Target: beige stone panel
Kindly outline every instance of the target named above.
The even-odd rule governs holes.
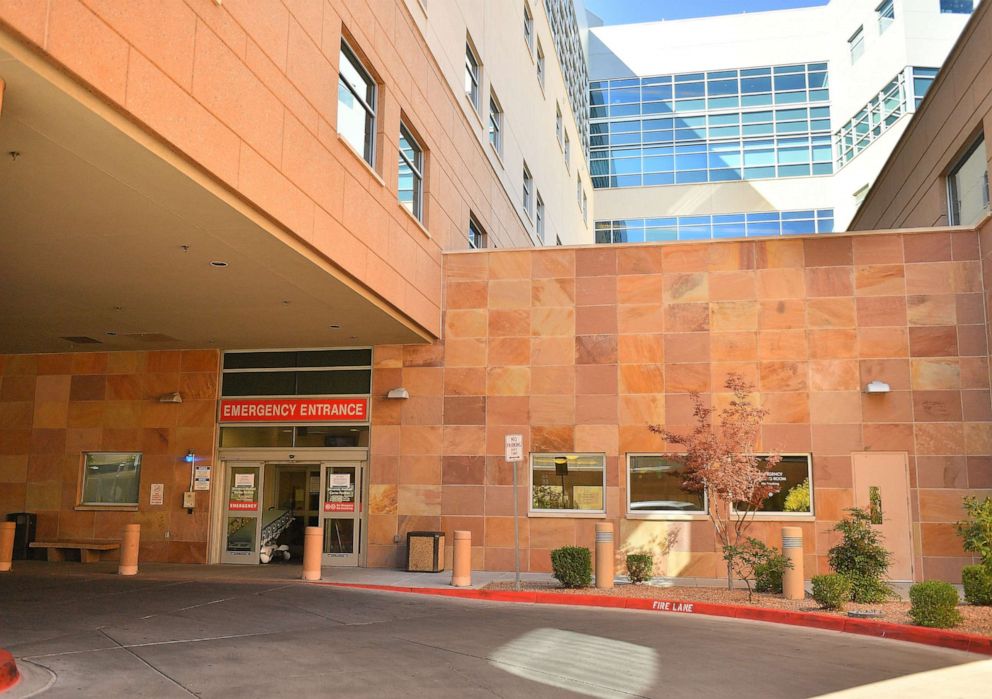
[[[397,511],[399,515],[430,516],[440,516],[441,512],[442,492],[442,485],[398,485],[397,490]]]
[[[958,359],[930,358],[923,359],[911,359],[911,385],[914,390],[940,390],[959,389],[961,385],[961,368]]]

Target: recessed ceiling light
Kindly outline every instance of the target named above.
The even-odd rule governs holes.
[[[331,324],[330,327],[332,329],[340,329],[341,327],[341,325],[336,323],[335,324]]]
[[[111,336],[116,336],[118,333],[115,331],[108,331],[107,330],[106,335]]]
[[[222,268],[227,267],[228,263],[226,261],[214,260],[209,263],[211,267]]]

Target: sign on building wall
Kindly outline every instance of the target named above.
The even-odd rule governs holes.
[[[366,421],[368,417],[368,398],[329,398],[327,399],[222,399],[220,406],[219,422],[303,422]]]

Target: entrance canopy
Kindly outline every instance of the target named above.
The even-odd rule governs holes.
[[[276,225],[235,194],[76,83],[22,48],[0,42],[0,77],[6,84],[0,115],[0,353],[20,353],[139,349],[309,347],[423,342],[429,337],[424,330],[291,234]]]

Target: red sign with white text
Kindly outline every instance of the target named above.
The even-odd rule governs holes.
[[[355,512],[355,506],[354,502],[330,502],[324,501],[324,512]]]
[[[220,422],[323,422],[346,421],[368,421],[368,401],[364,398],[338,398],[334,399],[223,399],[220,405]]]
[[[229,511],[257,511],[258,507],[258,502],[238,501],[229,501]]]

